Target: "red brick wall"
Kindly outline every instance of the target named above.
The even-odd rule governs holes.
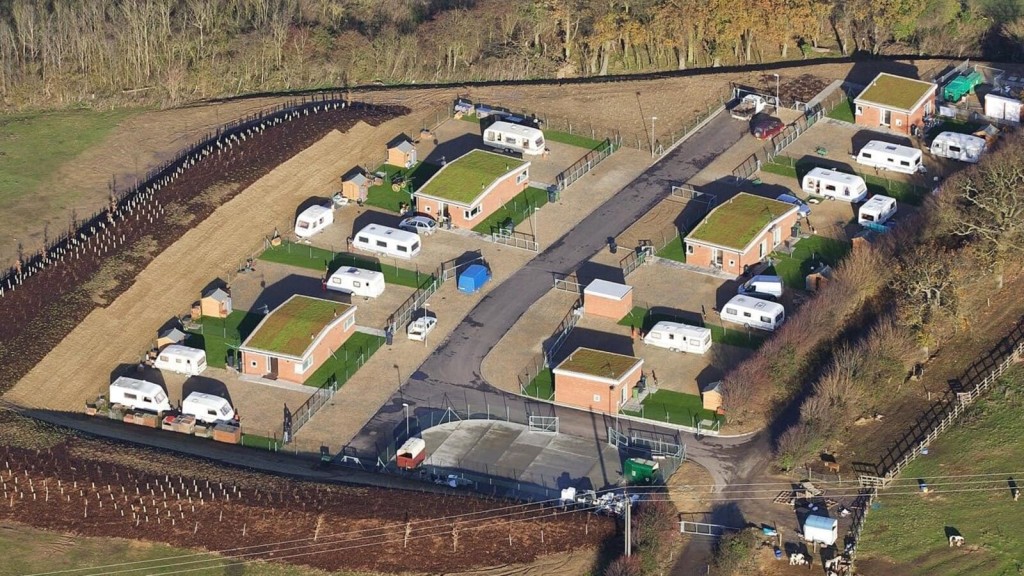
[[[633,304],[633,292],[631,291],[621,300],[617,300],[598,296],[591,294],[584,294],[584,310],[586,314],[618,320],[622,319],[632,310]]]
[[[627,399],[631,396],[632,390],[640,379],[642,368],[642,361],[624,379],[614,390],[609,390],[610,384],[600,381],[596,381],[585,377],[560,374],[555,374],[554,379],[555,394],[554,398],[556,402],[592,411],[613,414],[617,414],[622,400],[622,388],[626,388]],[[600,396],[599,400],[595,401],[595,395]]]
[[[278,359],[278,379],[285,381],[301,384],[319,368],[330,356],[331,351],[335,351],[355,332],[354,313],[353,314],[353,323],[348,329],[344,328],[344,321],[334,326],[312,352],[313,361],[310,367],[302,374],[296,374],[295,369],[296,365],[302,365],[293,361],[281,358]],[[242,351],[242,372],[247,375],[262,376],[267,375],[267,355],[261,353]],[[252,366],[253,361],[257,362],[256,366]]]
[[[516,185],[516,176],[528,168],[523,168],[512,173],[492,189],[484,198],[481,203],[481,212],[471,219],[466,219],[464,215],[465,208],[454,205],[449,206],[448,212],[453,226],[464,228],[471,228],[479,224],[509,201],[528,187],[529,181],[528,177],[524,179],[522,183]],[[443,203],[433,199],[417,197],[416,211],[428,214],[438,220],[443,213]]]
[[[743,254],[736,251],[723,250],[722,265],[722,270],[728,273],[739,275],[743,273],[744,266],[753,266],[763,259],[760,255],[759,245],[762,240],[765,244],[764,259],[778,246],[774,243],[772,230],[770,228],[756,240],[747,253]],[[708,268],[712,267],[712,248],[701,244],[687,242],[687,248],[686,259],[687,263]],[[780,221],[776,226],[781,228],[780,240],[779,244],[786,242],[792,235],[792,228],[799,218],[799,214],[795,212]]]
[[[934,89],[920,106],[911,113],[892,111],[889,129],[907,135],[911,134],[910,125],[923,125],[923,120],[927,110],[934,109]],[[856,124],[872,128],[881,127],[882,108],[866,104],[860,105],[861,113],[856,115]]]

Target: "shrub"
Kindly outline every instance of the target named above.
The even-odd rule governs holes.
[[[640,559],[636,556],[620,556],[613,561],[604,571],[604,576],[642,576],[643,572],[641,566]]]
[[[719,539],[713,562],[718,574],[731,574],[754,567],[754,559],[758,538],[757,534],[752,530],[744,530],[736,533],[729,533]]]

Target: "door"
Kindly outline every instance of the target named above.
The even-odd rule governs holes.
[[[892,114],[890,110],[882,110],[881,119],[881,125],[886,126],[890,126],[892,120],[891,116]]]
[[[723,264],[723,255],[721,250],[717,248],[712,248],[712,266],[715,267],[721,268]]]
[[[763,259],[765,255],[766,245],[765,241],[763,240],[762,240],[759,245],[759,259]]]
[[[275,377],[278,375],[278,360],[276,357],[272,357],[268,359],[269,361],[269,369],[268,371],[270,376]]]

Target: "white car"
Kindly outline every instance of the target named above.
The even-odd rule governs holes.
[[[402,220],[399,224],[398,228],[409,232],[413,232],[423,236],[427,236],[434,233],[437,228],[437,223],[431,218],[423,216],[413,216]]]
[[[422,341],[426,339],[427,335],[434,329],[437,323],[437,318],[435,317],[424,316],[424,317],[419,318],[410,323],[407,329],[407,335],[410,340]]]

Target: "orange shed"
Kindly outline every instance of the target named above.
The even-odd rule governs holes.
[[[388,144],[386,164],[406,168],[410,168],[417,163],[417,151],[413,143],[406,136],[400,136]]]
[[[201,313],[203,317],[225,318],[232,313],[232,300],[229,292],[222,288],[215,288],[203,294],[200,301]]]
[[[618,321],[624,317],[633,309],[633,288],[627,285],[598,279],[591,282],[584,290],[584,309],[585,313]]]
[[[370,184],[369,178],[359,169],[355,169],[342,177],[342,188],[341,192],[343,197],[356,201],[365,201],[367,197]]]

